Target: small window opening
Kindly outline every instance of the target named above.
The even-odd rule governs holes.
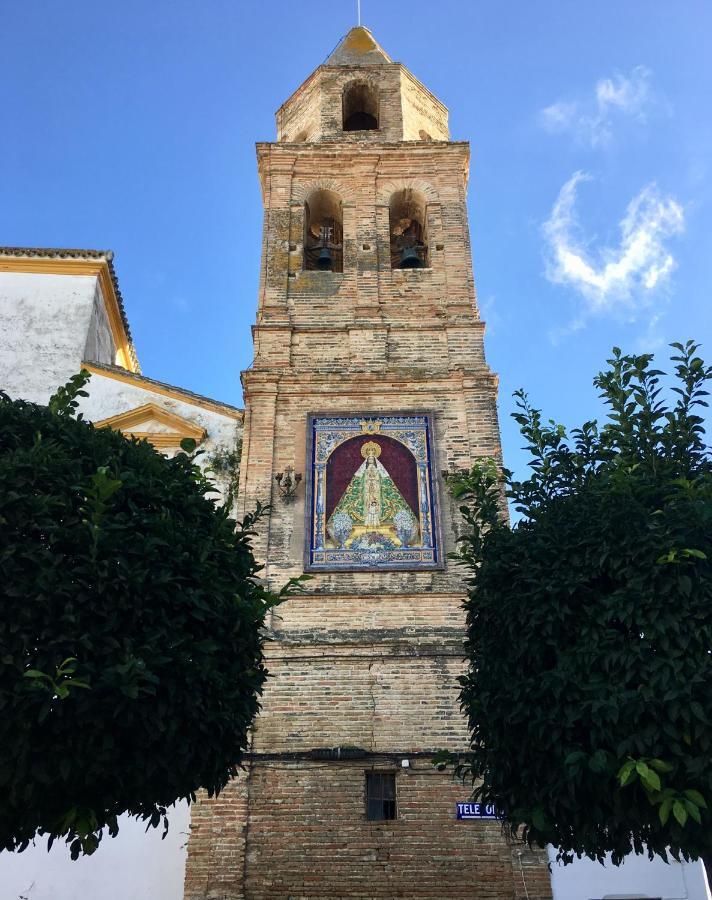
[[[339,272],[343,272],[343,230],[342,203],[337,194],[328,190],[318,190],[311,195],[305,205],[304,269]]]
[[[374,130],[378,129],[378,102],[375,90],[368,84],[364,82],[355,82],[346,86],[343,95],[343,131],[350,131]]]
[[[426,218],[426,204],[424,196],[416,191],[405,189],[395,193],[391,198],[389,206],[389,220],[391,265],[392,269],[424,268],[428,266],[428,256]]]
[[[397,818],[395,780],[395,773],[379,772],[366,772],[366,816],[368,821],[375,821],[392,820]]]
[[[419,136],[421,140],[426,141],[432,141],[432,137],[431,136],[428,132],[423,129],[422,128],[419,132]]]

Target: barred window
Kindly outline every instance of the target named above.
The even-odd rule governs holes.
[[[381,772],[366,772],[366,820],[375,821],[392,820],[397,818],[396,798],[395,773]]]

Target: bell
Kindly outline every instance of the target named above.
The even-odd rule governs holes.
[[[401,256],[401,260],[399,268],[406,269],[423,267],[423,262],[414,247],[405,247],[402,251]]]
[[[323,247],[320,252],[316,264],[318,269],[324,271],[330,271],[333,267],[333,260],[329,248]]]

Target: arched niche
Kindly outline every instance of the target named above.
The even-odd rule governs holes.
[[[368,83],[363,81],[355,81],[346,85],[343,92],[342,106],[343,110],[343,131],[354,131],[377,130],[379,126],[379,119],[378,98],[376,90]]]
[[[304,270],[314,270],[343,272],[343,205],[340,196],[329,189],[317,189],[310,194],[305,202]]]
[[[389,226],[391,265],[392,269],[405,268],[421,268],[429,266],[427,234],[427,204],[425,196],[417,190],[406,188],[396,191],[391,195],[389,203]]]

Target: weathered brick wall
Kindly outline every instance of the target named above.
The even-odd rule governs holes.
[[[306,470],[306,420],[309,412],[393,412],[429,409],[435,413],[435,471],[440,497],[441,518],[445,552],[454,551],[459,515],[442,481],[440,470],[452,470],[469,466],[476,457],[500,454],[493,379],[484,373],[472,377],[459,373],[414,382],[404,370],[399,378],[386,378],[364,373],[345,378],[313,372],[307,376],[279,376],[254,370],[245,376],[256,403],[249,405],[250,419],[245,423],[248,433],[243,446],[243,485],[242,500],[245,509],[253,508],[257,501],[273,503],[269,527],[269,551],[266,546],[267,530],[262,530],[258,545],[267,562],[266,577],[273,588],[302,572],[305,517],[303,489],[293,504],[281,504],[273,475],[291,464],[300,474]],[[308,584],[309,592],[362,592],[389,595],[412,592],[461,592],[461,575],[452,565],[442,572],[320,573]]]
[[[452,714],[458,704],[458,675],[462,672],[460,634],[446,642],[442,636],[403,637],[370,643],[368,634],[359,628],[346,630],[343,637],[332,636],[329,643],[318,643],[311,639],[301,640],[293,635],[291,644],[284,639],[270,647],[267,666],[274,679],[265,698],[264,708],[255,728],[254,749],[258,751],[299,751],[319,747],[354,746],[374,752],[420,752],[442,748],[460,750],[468,744],[464,717]]]
[[[321,86],[321,79],[318,72],[312,75],[285,104],[281,107],[276,116],[278,141],[300,142],[318,140],[320,136]]]
[[[446,142],[449,138],[447,108],[438,100],[406,69],[402,67],[401,76],[401,91],[403,114],[403,140],[423,140],[422,131],[426,133],[429,139]]]
[[[273,589],[302,572],[305,537],[304,488],[291,505],[282,503],[273,476],[289,466],[306,476],[306,427],[308,413],[393,413],[428,410],[434,412],[434,475],[438,484],[444,552],[453,551],[461,519],[439,473],[467,467],[482,455],[501,456],[496,403],[497,381],[484,360],[483,323],[478,319],[466,208],[469,145],[416,139],[422,129],[435,138],[447,138],[447,110],[399,65],[321,67],[277,114],[282,143],[258,144],[258,162],[265,205],[261,279],[253,367],[243,374],[246,408],[240,495],[243,510],[271,500],[272,511],[255,544]],[[461,573],[449,562],[441,571],[320,573],[305,585],[307,592],[273,611],[269,622],[268,667],[272,675],[255,728],[247,774],[215,801],[202,801],[195,811],[188,860],[186,900],[406,897],[545,900],[552,896],[543,857],[510,845],[495,822],[456,822],[455,802],[468,799],[468,789],[433,769],[429,757],[438,749],[466,750],[468,734],[457,702],[464,630]],[[303,270],[304,205],[313,190],[326,188],[341,197],[343,216],[343,273]],[[426,199],[429,268],[411,271],[390,269],[389,200],[402,188],[418,191]],[[356,74],[378,85],[380,131],[347,134],[341,131],[341,92]],[[397,772],[398,818],[390,823],[365,820],[365,771],[375,767]],[[364,758],[347,762],[314,759],[310,750],[342,746],[360,747]],[[293,143],[297,129],[309,131],[309,143]]]
[[[294,326],[334,328],[363,319],[364,314],[386,322],[406,324],[427,319],[430,327],[444,327],[447,319],[459,318],[476,330],[472,314],[475,302],[466,207],[466,178],[469,155],[467,143],[422,143],[414,144],[359,144],[349,148],[327,144],[258,144],[258,161],[267,208],[263,241],[264,276],[261,285],[258,324],[263,328],[288,322]],[[303,270],[304,204],[312,191],[325,187],[340,196],[343,205],[344,273]],[[430,268],[423,270],[391,270],[388,207],[391,195],[402,188],[412,188],[426,197]],[[262,351],[265,365],[271,359]]]
[[[434,771],[428,759],[417,758],[411,770],[395,769],[392,762],[382,761],[366,767],[396,772],[398,819],[386,822],[366,822],[364,815],[364,764],[338,763],[263,762],[253,768],[251,791],[251,812],[248,848],[247,896],[258,900],[275,897],[336,898],[476,898],[480,900],[519,896],[509,848],[502,839],[500,825],[490,822],[453,822],[453,807],[463,792],[451,779]],[[528,884],[530,899],[542,898],[533,879]]]
[[[369,143],[389,141],[422,141],[421,131],[427,132],[427,140],[448,141],[448,109],[435,97],[400,63],[373,66],[320,66],[276,113],[278,143],[332,141],[351,143]],[[378,102],[378,131],[343,132],[342,102],[343,92],[347,85],[355,81],[364,83],[373,89]]]
[[[184,900],[242,900],[246,862],[245,851],[248,820],[248,797],[249,767],[216,798],[209,799],[205,794],[199,795],[198,800],[191,808],[191,818],[189,844],[189,857],[186,869]]]
[[[357,628],[362,639],[382,639],[396,633],[399,638],[428,636],[443,633],[450,637],[455,629],[460,636],[463,622],[462,597],[460,592],[448,594],[422,592],[410,593],[406,590],[389,594],[384,603],[384,591],[375,591],[370,594],[335,593],[330,590],[319,594],[313,593],[298,595],[273,610],[270,624],[276,639],[283,641],[315,639],[326,640],[331,636],[351,641]]]
[[[185,900],[271,900],[275,898],[335,900],[342,898],[419,898],[423,900],[550,900],[549,876],[542,854],[507,843],[497,821],[456,821],[454,815],[455,804],[465,796],[462,786],[433,768],[430,757],[409,757],[410,767],[403,770],[398,759],[321,762],[287,759],[256,758],[245,775],[227,789],[218,801],[194,806]],[[396,772],[397,820],[371,823],[365,819],[364,774],[367,770]],[[240,819],[249,793],[249,820]]]

